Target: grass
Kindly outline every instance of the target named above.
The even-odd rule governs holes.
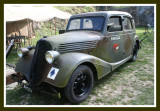
[[[124,64],[111,73],[106,76],[100,80],[96,81],[94,84],[93,90],[92,91],[88,98],[83,102],[79,104],[82,105],[153,105],[154,103],[154,43],[148,42],[146,38],[143,42],[141,50],[138,53],[138,57],[136,61],[134,62],[128,62]],[[27,92],[26,90],[18,86],[15,89],[6,91],[6,104],[9,105],[58,105],[71,104],[65,100],[60,98],[58,94],[57,95],[51,94],[43,94],[38,92],[32,93]],[[14,64],[18,59],[15,53],[11,53],[11,55],[7,58],[7,62],[10,62]],[[144,32],[144,28],[137,28],[136,32],[139,36],[140,35]]]
[[[13,49],[7,58],[6,61],[8,63],[15,65],[19,59],[18,54],[17,56],[17,51],[14,49]]]

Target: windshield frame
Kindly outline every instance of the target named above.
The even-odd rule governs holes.
[[[81,16],[83,17],[78,17],[70,18],[70,20],[69,20],[67,25],[66,32],[75,31],[95,31],[102,32],[104,28],[105,21],[105,17],[103,16]],[[68,30],[71,20],[75,19],[88,18],[97,18],[98,17],[102,17],[103,19],[102,27],[101,30],[85,29],[78,29]]]

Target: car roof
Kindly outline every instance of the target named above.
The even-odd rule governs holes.
[[[105,16],[105,17],[113,15],[117,16],[120,15],[125,15],[131,17],[132,17],[131,14],[127,13],[128,12],[118,11],[99,11],[97,12],[91,12],[76,14],[71,16],[71,18],[81,17],[88,16]]]

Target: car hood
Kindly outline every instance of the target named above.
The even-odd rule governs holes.
[[[99,40],[101,39],[100,34],[100,33],[92,31],[73,31],[69,32],[62,34],[46,38],[43,39],[47,41],[52,45],[52,49],[57,50],[63,53],[64,52],[70,52],[78,50],[82,50],[86,49],[95,48]]]

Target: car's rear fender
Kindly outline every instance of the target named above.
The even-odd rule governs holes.
[[[136,43],[138,45],[138,49],[140,49],[140,41],[138,36],[136,34],[134,37],[134,45],[133,45],[134,47]]]

